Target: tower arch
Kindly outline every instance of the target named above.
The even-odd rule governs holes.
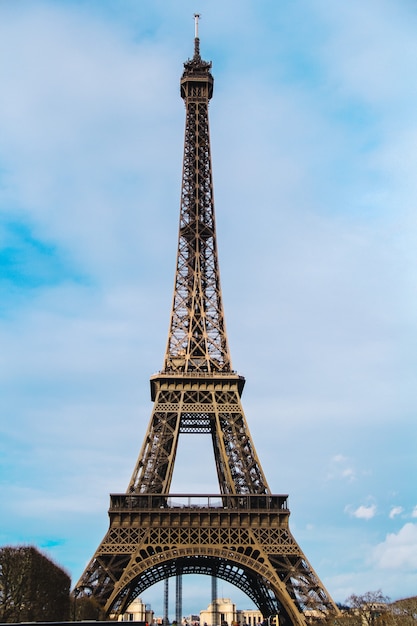
[[[123,614],[134,598],[142,595],[148,588],[168,578],[190,574],[205,575],[223,580],[240,589],[257,607],[265,616],[281,614],[281,623],[305,624],[301,613],[295,610],[294,604],[286,589],[285,585],[278,577],[274,569],[268,566],[268,559],[264,559],[256,546],[251,549],[242,546],[237,549],[218,549],[214,551],[211,546],[191,548],[184,547],[177,549],[157,550],[145,558],[144,553],[133,556],[107,602],[105,607],[108,614]]]

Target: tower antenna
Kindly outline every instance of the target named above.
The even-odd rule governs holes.
[[[200,58],[200,53],[199,42],[200,44],[198,32],[199,20],[201,16],[200,14],[196,13],[195,15],[194,13],[195,29],[194,50],[194,58],[197,60],[201,59]]]
[[[197,40],[199,36],[198,33],[198,27],[199,19],[201,18],[201,14],[196,13],[195,15],[194,13],[195,27],[195,37]]]

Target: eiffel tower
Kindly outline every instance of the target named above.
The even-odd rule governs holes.
[[[186,114],[179,233],[174,293],[167,346],[162,370],[150,379],[153,410],[143,444],[126,493],[110,495],[110,527],[76,586],[77,594],[93,595],[110,618],[117,618],[135,598],[157,582],[185,574],[203,574],[226,580],[247,594],[265,617],[279,614],[281,624],[303,626],[312,619],[338,613],[338,609],[290,532],[287,495],[272,495],[255,449],[241,403],[245,379],[232,369],[224,318],[216,239],[208,109],[213,90],[212,64],[201,59],[197,15],[195,15],[194,57],[185,62],[180,84],[181,96],[185,102]],[[186,433],[206,434],[211,439],[219,485],[219,494],[171,494],[170,490],[179,437]]]

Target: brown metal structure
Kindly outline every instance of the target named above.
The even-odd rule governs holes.
[[[158,581],[188,573],[206,574],[229,581],[247,594],[266,617],[279,613],[281,623],[303,626],[308,617],[337,613],[337,608],[290,532],[287,496],[271,494],[253,443],[241,403],[244,378],[232,370],[224,319],[216,240],[208,110],[213,91],[211,64],[200,59],[197,15],[194,57],[185,63],[181,83],[181,97],[185,100],[186,118],[178,249],[173,302],[167,347],[162,371],[151,377],[151,395],[154,405],[144,442],[126,494],[110,496],[110,527],[77,585],[77,591],[93,595],[112,617],[121,614],[134,598]],[[170,489],[179,437],[184,433],[206,434],[211,438],[219,484],[219,494],[171,494]]]

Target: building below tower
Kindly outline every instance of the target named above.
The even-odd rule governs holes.
[[[126,612],[118,617],[118,621],[128,622],[141,623],[145,626],[151,626],[155,623],[154,614],[149,604],[145,604],[140,597],[136,597],[128,607]]]
[[[200,626],[256,626],[264,623],[264,618],[261,612],[257,609],[251,610],[241,610],[236,608],[236,604],[232,602],[230,598],[218,598],[214,603],[210,603],[207,609],[200,612]],[[271,621],[271,626],[273,622]]]
[[[279,620],[277,616],[266,619],[258,609],[237,609],[236,605],[230,598],[218,598],[215,602],[210,603],[206,609],[200,611],[199,615],[194,614],[183,618],[178,626],[257,626],[263,624],[267,624],[267,626],[279,626]],[[144,603],[139,596],[129,605],[126,611],[118,617],[118,621],[138,623],[144,626],[163,625],[163,617],[155,617],[150,605]]]

